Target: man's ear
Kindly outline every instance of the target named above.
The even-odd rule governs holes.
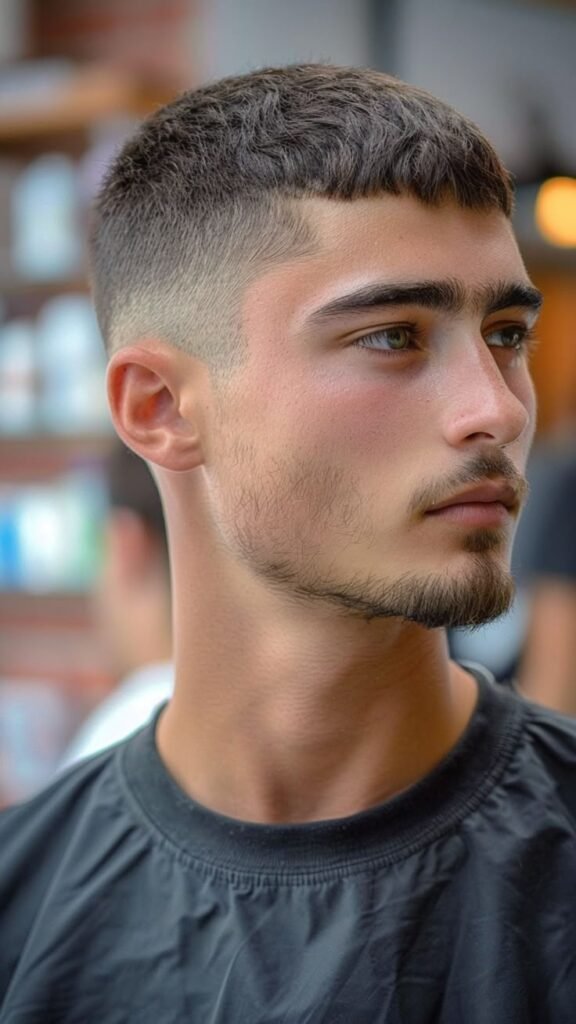
[[[161,341],[146,340],[120,348],[110,358],[107,375],[108,398],[112,417],[117,432],[126,445],[148,460],[169,470],[182,471],[194,468],[203,462],[200,414],[201,405],[200,393],[205,381],[205,367],[192,357]]]

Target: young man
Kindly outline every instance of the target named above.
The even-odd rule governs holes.
[[[576,996],[576,724],[497,689],[483,671],[449,662],[443,626],[486,622],[506,609],[514,592],[508,564],[514,526],[525,495],[524,468],[535,421],[527,354],[541,297],[528,280],[510,225],[511,193],[507,174],[480,131],[436,99],[375,72],[312,66],[258,72],[185,95],[149,120],[118,157],[99,200],[92,241],[96,305],[110,352],[109,397],[117,430],[126,443],[154,465],[167,517],[174,591],[175,694],[151,727],[73,770],[33,802],[7,813],[1,827],[3,929],[0,1022],[198,1022],[202,1024],[413,1024],[572,1021]]]

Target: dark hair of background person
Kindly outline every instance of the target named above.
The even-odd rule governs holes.
[[[237,312],[240,297],[248,281],[269,264],[314,252],[314,236],[296,200],[319,197],[349,200],[386,193],[411,195],[430,205],[451,198],[463,208],[501,211],[509,217],[513,203],[510,178],[494,150],[475,125],[433,96],[377,71],[321,65],[299,65],[258,71],[187,92],[146,120],[112,165],[95,206],[91,234],[91,265],[96,310],[108,351],[142,337],[158,337],[207,362],[214,370],[225,371],[242,359]]]
[[[106,462],[105,469],[110,506],[114,509],[127,509],[135,513],[145,524],[157,540],[161,542],[163,551],[167,554],[167,539],[164,515],[159,492],[151,472],[146,462],[118,440],[114,445]]]

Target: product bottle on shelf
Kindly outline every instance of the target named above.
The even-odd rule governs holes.
[[[37,374],[34,326],[32,322],[23,318],[10,321],[0,327],[0,435],[24,434],[33,432],[36,426],[36,392]]]
[[[37,353],[40,385],[39,404],[39,420],[44,429],[54,433],[78,433],[101,432],[110,429],[105,390],[105,361],[103,345],[92,306],[88,296],[68,294],[51,299],[43,308],[37,320]]]
[[[25,280],[53,280],[77,274],[82,260],[82,244],[78,221],[78,187],[75,163],[64,154],[48,153],[33,160],[22,170],[14,186],[12,194],[12,269]]]

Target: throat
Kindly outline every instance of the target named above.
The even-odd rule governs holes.
[[[202,715],[188,713],[175,696],[160,720],[157,740],[161,757],[177,782],[194,800],[219,813],[248,822],[275,824],[300,823],[346,817],[386,802],[423,778],[450,752],[469,723],[478,696],[475,680],[456,666],[451,666],[449,687],[430,686],[414,700],[399,700],[384,686],[380,692],[359,695],[357,691],[346,701],[323,702],[311,711],[310,702],[274,710],[274,715],[245,707],[244,713],[221,717],[220,728],[207,727]]]

